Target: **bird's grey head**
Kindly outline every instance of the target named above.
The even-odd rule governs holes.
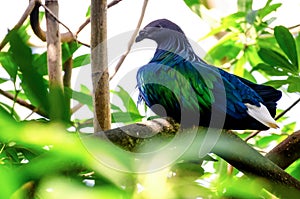
[[[151,39],[157,42],[157,43],[161,43],[163,41],[168,40],[171,36],[178,35],[183,35],[184,37],[184,33],[179,26],[169,20],[165,19],[160,19],[153,21],[144,27],[139,33],[139,34],[136,39],[136,42],[139,42],[146,38],[149,39]]]

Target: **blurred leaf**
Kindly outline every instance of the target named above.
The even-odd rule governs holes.
[[[244,74],[245,70],[244,66],[247,60],[245,54],[239,58],[236,63],[234,69],[234,74],[240,76],[240,77],[244,77]]]
[[[262,61],[259,56],[258,53],[257,49],[254,45],[250,45],[249,47],[248,45],[246,49],[245,47],[245,52],[244,50],[246,57],[247,55],[247,59],[252,67],[253,67],[262,62]]]
[[[9,81],[9,79],[5,78],[1,78],[0,76],[0,84],[4,83],[5,82]]]
[[[13,108],[13,107],[10,106],[4,103],[0,102],[0,108],[6,109],[4,110],[9,114],[6,116],[11,117],[13,117],[16,121],[20,121],[20,118],[18,114]]]
[[[22,36],[18,31],[11,31],[9,34],[10,49],[12,53],[12,57],[19,67],[22,73],[22,79],[21,77],[22,82],[21,84],[24,91],[26,95],[33,105],[40,108],[46,112],[49,110],[47,85],[45,84],[42,76],[34,69],[32,64],[33,62],[33,56],[31,50]]]
[[[221,19],[221,25],[218,27],[214,28],[207,34],[201,38],[199,39],[202,40],[206,38],[209,37],[226,30],[229,29],[239,29],[241,28],[241,24],[240,23],[245,20],[245,13],[243,12],[238,12],[233,14],[232,14],[225,17]],[[236,36],[235,34],[234,36]]]
[[[10,52],[0,52],[0,62],[3,67],[9,75],[11,79],[12,79],[14,83],[15,82],[18,69],[18,67],[14,60],[13,60],[12,56]]]
[[[2,166],[0,168],[0,188],[1,186],[0,198],[11,198],[12,194],[18,189],[19,181],[20,180],[19,177],[20,177],[17,172],[13,168],[9,168]],[[20,196],[19,198],[25,198],[24,196]]]
[[[290,63],[284,56],[277,52],[273,50],[265,48],[261,48],[258,53],[262,60],[272,66],[277,66],[286,70],[292,73],[297,73],[297,71],[295,71],[295,67],[291,64]]]
[[[47,63],[47,52],[45,52],[41,54],[33,54],[33,60],[32,65],[35,69],[36,70],[37,70],[39,74],[43,76],[48,74]]]
[[[237,4],[238,6],[238,11],[247,12],[252,10],[252,6],[253,0],[238,0]]]
[[[300,171],[299,173],[300,169],[300,159],[299,159],[296,161],[285,170],[295,178],[298,180],[300,180]]]
[[[292,35],[287,28],[286,28],[282,26],[276,26],[274,29],[274,34],[278,44],[283,51],[291,61],[294,66],[296,66],[297,67],[293,69],[297,71],[298,71],[298,62],[297,51],[295,41]]]
[[[201,5],[203,5],[203,0],[184,0],[185,4],[195,13],[199,16],[202,17],[201,13],[200,9],[201,11]],[[206,2],[205,0],[204,3]],[[205,6],[207,6],[206,4]]]
[[[90,54],[83,54],[85,55],[81,55],[75,58],[74,57],[73,64],[73,68],[79,67],[82,66],[89,64],[90,64]]]
[[[277,8],[278,8],[283,4],[279,3],[278,3],[270,5],[272,1],[273,0],[268,0],[264,7],[258,10],[258,14],[261,19],[262,19],[266,16],[272,12],[277,10]]]
[[[87,12],[86,13],[86,17],[90,17],[91,11],[90,7],[89,5]]]
[[[290,133],[295,132],[295,127],[296,129],[297,122],[291,122],[291,123],[284,125],[284,126],[281,131],[286,133]]]
[[[116,105],[112,104],[111,105],[111,109],[117,111],[122,112],[121,108]]]
[[[207,60],[211,63],[217,65],[221,65],[233,59],[236,59],[237,56],[243,48],[243,44],[241,43],[236,42],[236,38],[237,39],[235,34],[229,34],[231,35],[227,36],[221,40],[218,44],[211,48],[206,55],[205,58]]]
[[[261,148],[265,148],[269,146],[268,145],[273,141],[276,141],[282,138],[282,135],[272,134],[273,135],[263,137],[258,140],[257,139],[256,146],[257,146]]]
[[[176,177],[191,177],[196,178],[193,180],[195,180],[204,174],[204,169],[202,168],[200,163],[188,162],[182,162],[174,165],[171,169],[172,171],[176,173]]]
[[[300,92],[300,77],[289,76],[287,80],[289,83],[289,85],[287,91],[292,93],[293,92]]]
[[[288,71],[282,70],[283,69],[275,66],[271,66],[267,64],[261,63],[259,64],[255,67],[254,66],[253,70],[260,70],[271,76],[284,76],[288,75]]]
[[[249,11],[246,16],[246,20],[249,24],[253,25],[256,20],[257,16],[257,12],[259,11],[255,10],[252,10],[254,11]]]
[[[249,80],[254,83],[258,83],[257,82],[255,78],[249,71],[245,70],[244,71],[244,79],[245,77],[248,81]]]
[[[280,87],[289,83],[287,80],[271,80],[266,82],[263,84],[271,86],[275,88],[280,88]]]
[[[141,114],[137,114],[130,112],[113,112],[111,113],[112,123],[131,123],[138,122],[143,121],[141,120],[145,117],[140,115]]]
[[[223,193],[221,194],[223,197],[230,198],[242,198],[246,199],[247,198],[256,199],[265,198],[262,195],[263,191],[262,191],[264,183],[263,181],[259,181],[258,179],[248,178],[227,178],[225,181],[219,184],[218,189],[219,193]]]
[[[82,104],[87,105],[92,112],[93,109],[93,100],[91,95],[89,94],[83,93],[85,92],[80,92],[73,90],[69,88],[65,88],[65,92],[70,96],[71,96],[71,98],[81,103]]]
[[[66,63],[64,62],[73,56],[73,55],[78,49],[81,45],[76,42],[72,42],[68,43],[64,43],[61,45],[62,53],[62,63]]]
[[[297,56],[298,64],[298,71],[300,68],[300,60],[299,62],[300,58],[300,34],[298,34],[295,39],[296,45]]]
[[[119,90],[120,91],[111,91],[112,93],[116,95],[121,99],[124,106],[127,112],[129,112],[135,115],[140,115],[139,111],[136,104],[135,103],[127,91],[126,91],[120,86],[118,86]]]

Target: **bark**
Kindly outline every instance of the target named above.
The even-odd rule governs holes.
[[[197,155],[200,147],[209,148],[205,146],[212,144],[210,142],[215,143],[209,152],[213,152],[238,169],[247,175],[261,179],[266,182],[264,188],[281,197],[285,198],[289,197],[290,198],[300,194],[300,182],[292,177],[271,161],[263,156],[234,134],[228,131],[223,131],[221,134],[213,135],[214,131],[210,132],[210,137],[219,139],[213,140],[206,139],[207,131],[203,128],[198,131],[196,138],[188,150],[195,152],[194,158],[200,158]],[[104,136],[117,145],[130,151],[136,151],[140,145],[144,143],[149,139],[153,139],[153,137],[149,138],[144,138],[147,134],[166,137],[167,136],[174,136],[179,128],[179,125],[171,119],[164,119],[162,118],[158,120],[147,121],[147,123],[142,123],[134,124],[123,127],[110,130],[95,134],[94,136],[103,138]],[[187,131],[180,129],[178,133],[183,133]],[[191,159],[190,153],[189,155],[188,159]]]
[[[300,129],[287,137],[284,141],[279,144],[268,153],[267,153],[265,157],[269,159],[280,167],[280,168],[285,169],[294,162],[298,159],[300,158]]]
[[[92,0],[91,3],[91,60],[92,74],[94,105],[94,131],[97,132],[104,130],[110,129],[111,118],[110,111],[110,101],[108,64],[107,55],[107,20],[106,16],[107,8],[106,0]]]
[[[48,70],[49,82],[50,92],[53,87],[58,87],[62,89],[63,88],[62,71],[61,50],[59,24],[52,16],[49,12],[46,11],[46,20],[47,30],[46,34],[47,40],[47,58]],[[56,0],[46,0],[45,4],[54,15],[58,16],[58,1]]]

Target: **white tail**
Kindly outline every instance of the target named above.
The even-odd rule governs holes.
[[[247,113],[252,117],[266,126],[272,128],[279,128],[279,126],[277,125],[275,120],[273,119],[268,110],[264,105],[260,103],[260,107],[247,103],[245,103],[246,107],[248,108]]]

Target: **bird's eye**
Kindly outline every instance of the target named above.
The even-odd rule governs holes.
[[[162,29],[164,27],[160,24],[159,24],[155,27]]]

